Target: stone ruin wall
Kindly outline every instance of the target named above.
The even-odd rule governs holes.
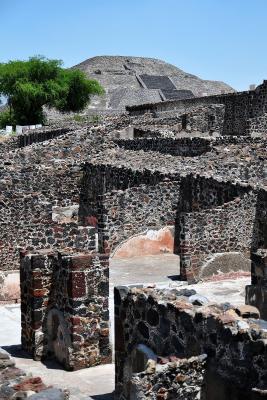
[[[222,179],[222,178],[217,179],[212,177],[190,173],[181,178],[181,191],[182,195],[179,207],[179,212],[188,212],[204,210],[217,207],[234,200],[236,197],[244,195],[248,191],[249,185]]]
[[[85,168],[85,173],[82,191],[82,203],[80,209],[80,217],[83,223],[95,226],[98,234],[99,244],[99,250],[107,254],[114,252],[118,245],[135,235],[141,234],[150,230],[158,230],[167,226],[174,226],[175,222],[175,211],[179,196],[179,182],[175,181],[175,177],[171,180],[166,176],[146,170],[142,171],[135,171],[124,168],[113,168],[101,165],[97,166],[87,164]],[[91,182],[97,182],[97,185]]]
[[[179,170],[188,175],[191,173],[200,173],[211,176],[214,175],[209,171],[211,167],[209,160],[214,163],[217,157],[216,153],[224,151],[228,153],[228,147],[233,149],[242,146],[243,149],[254,148],[254,155],[258,152],[257,162],[250,157],[243,158],[242,153],[239,161],[232,158],[231,162],[227,163],[227,167],[223,164],[226,160],[218,160],[217,169],[217,175],[221,175],[220,179],[232,181],[237,180],[247,182],[251,179],[253,180],[252,184],[258,183],[259,178],[263,185],[266,181],[266,164],[264,160],[265,150],[267,144],[266,139],[258,137],[253,138],[249,136],[231,136],[205,137],[176,137],[172,130],[167,132],[150,128],[142,128],[142,133],[148,134],[152,137],[133,137],[130,139],[114,139],[115,143],[126,150],[132,150],[136,151],[136,163],[140,165],[142,158],[144,163],[146,158],[142,151],[151,153],[146,156],[150,160],[154,157],[152,152],[164,154],[168,157],[164,160],[157,155],[157,168],[161,169],[161,164],[174,161],[176,159],[170,159],[169,155],[183,157],[180,161]],[[162,119],[175,125],[175,117]],[[196,157],[198,165],[192,158]],[[154,132],[157,136],[152,136]],[[257,176],[257,182],[254,180]]]
[[[87,128],[76,130],[73,137],[74,126],[59,128],[48,128],[24,134],[1,143],[0,151],[2,155],[0,189],[0,220],[1,224],[0,241],[0,285],[1,291],[0,300],[12,299],[17,300],[19,296],[18,288],[19,250],[25,247],[29,250],[54,247],[59,248],[74,247],[79,250],[90,250],[95,249],[95,229],[81,226],[78,221],[78,211],[80,199],[80,186],[82,175],[81,161],[87,156],[89,146],[94,139],[87,132]],[[80,145],[80,140],[84,140],[82,149]]]
[[[107,326],[106,320],[107,314],[103,316],[99,311],[108,307],[108,263],[109,251],[101,255],[96,254],[86,255],[45,253],[41,251],[36,254],[24,253],[21,259],[21,281],[23,325],[22,334],[24,348],[31,352],[36,359],[45,358],[52,354],[68,368],[73,369],[94,365],[110,360],[108,356],[109,342]],[[247,187],[228,184],[201,177],[186,177],[177,187],[177,181],[164,180],[153,187],[147,186],[151,191],[158,187],[169,197],[168,187],[173,192],[174,187],[190,189],[191,196],[184,198],[180,196],[178,207],[182,205],[188,211],[193,209],[198,210],[203,208],[209,212],[211,207],[220,204],[228,211],[228,206],[233,207],[233,219],[242,227],[244,216],[244,210],[250,210],[251,204],[255,204],[255,198],[247,193]],[[133,319],[129,317],[130,322],[127,326],[131,332],[135,332],[134,324],[141,320],[137,327],[143,336],[141,341],[139,334],[136,344],[143,343],[153,349],[155,353],[161,357],[165,357],[168,351],[172,355],[176,345],[181,349],[175,328],[172,335],[170,335],[169,314],[164,317],[162,323],[158,322],[160,330],[156,332],[152,321],[151,328],[144,319],[144,311],[138,314],[139,310]],[[185,361],[176,365],[177,375],[184,371],[190,376],[190,363],[194,362],[200,375],[194,373],[193,380],[197,387],[201,387],[204,376],[200,372],[205,370],[202,356],[198,359]],[[135,192],[138,193],[138,202],[140,198],[139,187],[133,187],[123,190],[113,191],[114,198],[122,196],[123,200],[128,200],[127,194],[129,189],[131,201]],[[150,327],[154,333],[155,343],[159,344],[155,337],[163,338],[162,351],[154,350],[153,341],[143,340],[148,334]],[[213,214],[208,216],[209,224],[213,217],[215,221],[210,228],[210,236],[218,234],[218,226],[222,221],[211,208]],[[197,356],[205,353],[204,348],[197,354],[191,351],[198,345],[196,341],[186,338],[189,342],[186,345],[189,352],[182,355],[186,357]],[[95,173],[89,176],[94,179],[98,179],[97,171],[103,175],[103,166],[94,166],[90,165],[85,166]],[[210,253],[209,247],[212,242],[212,238],[197,245]],[[129,182],[126,168],[121,176],[121,187]],[[230,250],[242,250],[239,242],[233,241]],[[121,340],[121,328],[116,327],[116,342]],[[107,168],[111,176],[116,176],[120,171]],[[101,358],[100,343],[105,343],[104,350],[105,357]],[[192,329],[185,325],[182,339],[184,343],[187,330]],[[94,296],[95,287],[98,291],[96,295],[101,297],[100,304]],[[54,331],[52,322],[55,318],[58,337]],[[233,368],[233,360],[228,360],[227,368]],[[138,385],[142,385],[139,375],[134,377]],[[116,203],[125,211],[125,204],[121,201]],[[101,273],[101,259],[103,259],[105,271]],[[65,340],[60,342],[60,334],[63,330]],[[241,202],[235,198],[237,194],[242,195]],[[146,172],[142,179],[149,179],[149,173]],[[171,338],[176,336],[176,342],[168,342]],[[92,348],[92,333],[96,339]],[[133,310],[127,299],[125,305]],[[244,241],[248,240],[246,231],[244,235]],[[94,322],[93,329],[90,321],[89,316]],[[159,306],[157,313],[162,311],[162,306]],[[111,200],[110,193],[107,193],[107,199]],[[253,221],[249,219],[244,222],[249,224]],[[217,335],[217,326],[212,335]],[[157,377],[154,381],[162,378],[162,374]],[[152,382],[149,376],[145,382]],[[80,333],[80,339],[77,338],[76,332]],[[172,216],[177,216],[177,208]],[[226,359],[234,349],[230,349]],[[141,197],[144,195],[141,184]],[[136,206],[136,199],[133,199],[133,205]],[[190,280],[190,267],[187,272]],[[122,321],[124,317],[119,314]],[[101,199],[106,199],[104,194]],[[85,314],[88,309],[90,314]],[[154,311],[151,318],[155,317]],[[124,336],[129,338],[129,333]],[[178,385],[183,394],[183,389]],[[235,200],[229,200],[234,196]],[[158,203],[162,203],[162,197]],[[80,319],[81,315],[86,319]],[[195,397],[187,397],[192,400]],[[165,380],[163,385],[166,389]],[[121,305],[115,302],[116,306]],[[78,315],[78,319],[73,317]],[[236,316],[233,321],[237,321]],[[130,174],[131,179],[135,180]],[[98,358],[93,357],[97,354]],[[231,314],[226,317],[230,318]],[[82,216],[86,219],[86,215]]]
[[[59,222],[51,220],[51,212],[49,204],[53,207],[79,207],[80,197],[80,183],[82,175],[82,171],[78,165],[46,164],[44,169],[43,164],[31,165],[27,165],[15,168],[11,165],[8,169],[3,170],[1,183],[2,191],[2,208],[0,213],[3,227],[2,234],[2,256],[14,260],[14,264],[9,263],[11,269],[17,269],[18,263],[15,265],[18,252],[16,247],[20,247],[21,241],[27,240],[32,249],[37,242],[39,237],[42,247],[47,247],[58,241],[52,235],[44,236],[44,229],[48,223],[54,224],[56,230]],[[121,176],[112,178],[107,171],[105,171],[106,191],[114,190],[127,187],[129,185],[137,186],[141,183],[150,184],[150,180],[141,178],[142,174],[138,172],[131,173],[130,183],[126,180],[123,184]],[[190,139],[185,138],[173,142],[177,144],[177,151],[189,155],[193,143],[193,155],[197,146],[198,141],[203,139],[198,138]],[[213,146],[220,145],[225,145],[238,142],[238,138],[230,137],[223,137],[207,142]],[[171,145],[171,139],[165,138],[157,138],[152,140],[158,142],[155,150],[160,148],[160,143],[166,142],[170,143],[166,150],[167,154],[173,152]],[[136,139],[132,141],[133,147],[138,146],[143,149],[146,149],[146,142],[150,143],[151,139]],[[33,219],[34,221],[31,227],[32,214],[30,202],[32,201],[36,210],[39,209]],[[41,218],[41,220],[46,221],[43,228],[39,224],[38,219],[40,215],[44,215],[47,211],[47,216]],[[92,182],[88,187],[95,185],[99,190],[99,178],[97,183]],[[259,170],[263,166],[258,164],[258,170],[254,172],[259,175]],[[183,143],[190,143],[189,147],[183,147]],[[29,193],[33,193],[34,200],[30,198]],[[75,216],[71,223],[77,224]],[[73,243],[71,239],[66,245]],[[2,257],[2,265],[6,263]],[[81,207],[85,205],[81,200]],[[257,143],[257,138],[252,141]],[[62,226],[57,229],[62,231]],[[14,203],[11,199],[16,199]],[[68,229],[64,228],[66,233]],[[89,203],[93,203],[91,199]]]
[[[29,131],[25,134],[21,135],[18,135],[17,139],[18,147],[20,148],[31,145],[34,143],[38,143],[56,138],[72,131],[75,129],[70,127],[66,128],[54,128],[50,127],[48,128],[44,128],[39,130]]]
[[[182,138],[178,139],[170,138],[161,138],[147,138],[122,140],[115,140],[115,142],[118,146],[128,150],[141,151],[139,150],[148,151],[154,151],[175,156],[194,157],[210,151],[211,147],[210,140],[202,138]]]
[[[204,354],[200,356],[191,357],[187,359],[176,359],[172,356],[172,361],[164,365],[161,365],[155,368],[151,367],[142,372],[137,372],[133,374],[131,382],[131,392],[130,396],[134,396],[135,399],[147,398],[148,399],[166,398],[171,392],[176,400],[199,400],[199,396],[202,391],[202,387],[204,383],[204,378],[206,362],[206,355]],[[137,352],[141,353],[145,346],[139,345],[137,348]],[[133,365],[134,371],[138,371],[135,367],[135,361],[138,357],[133,356]],[[148,363],[152,363],[150,359]]]
[[[178,128],[178,131],[184,131],[189,134],[200,133],[209,133],[209,135],[218,134],[222,134],[225,115],[225,106],[222,104],[210,104],[210,105],[193,108],[184,114],[179,117],[180,121]]]
[[[60,247],[75,247],[87,250],[95,247],[94,240],[94,230],[80,226],[78,222],[78,211],[80,199],[80,185],[83,173],[80,165],[78,152],[78,163],[74,160],[64,160],[64,148],[57,148],[57,144],[53,143],[51,153],[47,146],[34,148],[30,152],[28,146],[65,135],[73,131],[73,127],[66,128],[48,128],[24,134],[1,143],[0,150],[2,157],[0,188],[0,221],[1,225],[0,240],[0,267],[1,271],[19,270],[19,249],[25,247],[31,250],[39,248]],[[13,152],[7,152],[6,146],[14,147]],[[18,150],[24,146],[26,151]]]
[[[258,196],[255,228],[255,238],[251,253],[251,285],[246,286],[246,304],[249,304],[258,308],[263,319],[267,320],[267,285],[267,195],[266,191],[260,190]]]
[[[60,253],[50,250],[40,250],[35,253],[27,252],[21,252],[21,269],[20,267],[22,327],[21,335],[23,348],[29,352],[35,360],[43,360],[53,356],[67,369],[74,370],[111,362],[111,351],[109,343],[109,310],[108,306],[109,288],[109,261],[107,256],[99,254],[74,253],[68,252]]]
[[[0,222],[1,226],[0,237],[0,283],[1,291],[0,300],[10,299],[14,300],[19,298],[19,284],[18,280],[19,260],[19,250],[25,248],[32,251],[36,249],[49,248],[75,248],[79,250],[95,250],[95,228],[81,226],[78,221],[78,211],[80,199],[80,185],[83,172],[79,165],[69,162],[59,162],[42,159],[41,163],[26,153],[21,155],[20,163],[16,164],[15,160],[11,160],[8,164],[1,169],[0,194]]]
[[[0,264],[2,270],[14,269],[18,269],[19,263],[19,257],[18,248],[26,245],[32,250],[37,247],[47,248],[57,244],[63,247],[72,246],[76,236],[80,235],[83,239],[87,231],[88,239],[95,234],[94,233],[84,229],[80,228],[77,223],[77,217],[66,223],[61,223],[53,220],[53,209],[55,206],[63,208],[79,204],[79,183],[83,172],[77,167],[69,168],[55,169],[53,166],[49,167],[28,166],[12,170],[8,170],[2,175],[1,184],[1,201],[0,218],[1,226],[0,239],[1,245]]]
[[[218,182],[211,178],[206,178],[189,175],[181,180],[181,199],[178,208],[177,219],[178,253],[180,257],[181,276],[186,280],[194,281],[220,271],[226,273],[236,269],[245,270],[250,270],[250,253],[255,241],[257,233],[255,227],[256,223],[257,205],[258,194],[250,186],[233,184],[229,182]]]
[[[265,202],[259,204],[257,189],[251,194],[248,186],[233,184],[226,181],[189,175],[186,162],[184,171],[172,161],[175,157],[168,157],[168,163],[164,164],[160,154],[147,154],[142,158],[138,153],[116,150],[117,162],[112,164],[101,164],[101,157],[103,138],[99,137],[97,150],[82,171],[79,165],[84,159],[80,158],[81,147],[74,141],[71,145],[74,150],[67,162],[63,162],[55,151],[53,160],[45,157],[46,147],[39,154],[45,161],[30,165],[32,158],[27,159],[16,169],[12,163],[3,172],[0,220],[3,227],[0,238],[4,250],[1,256],[8,258],[12,269],[17,268],[18,247],[28,247],[28,252],[22,254],[21,266],[23,328],[22,333],[24,347],[38,358],[44,358],[53,352],[66,368],[74,369],[109,362],[110,356],[107,307],[108,303],[108,256],[121,242],[148,229],[157,229],[171,225],[174,229],[174,252],[180,254],[182,259],[197,257],[197,268],[193,271],[194,279],[198,280],[203,264],[213,252],[241,252],[245,254],[257,247],[249,248],[259,233],[258,221],[264,213]],[[194,145],[199,139],[190,140],[191,148],[183,147],[183,143],[188,143],[188,139],[181,139],[175,151],[182,152],[192,156],[195,150]],[[227,143],[239,142],[239,138],[230,137],[208,142],[210,147]],[[55,253],[57,248],[72,247],[73,252],[89,250],[92,254]],[[198,377],[201,384],[204,362],[201,358],[193,361],[198,365]],[[190,280],[191,264],[184,264],[183,273]],[[190,238],[193,249],[182,243],[184,233]],[[232,239],[225,246],[221,240],[222,234]],[[54,248],[47,253],[37,250],[43,247]],[[70,146],[67,140],[61,153],[67,152]],[[191,371],[190,362],[185,361],[183,368]],[[153,167],[150,160],[160,158],[160,162]],[[65,213],[73,209],[74,213],[65,218]],[[241,244],[233,234],[233,230],[241,238]],[[204,229],[198,230],[199,221],[204,224]],[[87,154],[94,147],[84,146]],[[166,151],[168,155],[173,149],[170,145]],[[116,152],[111,141],[106,143]],[[242,228],[245,223],[247,228],[245,233]],[[192,163],[196,171],[199,165]],[[99,243],[94,242],[97,233]],[[80,154],[76,161],[74,153]],[[160,140],[156,138],[158,150]],[[136,163],[138,170],[133,165],[133,159]],[[97,247],[102,254],[96,254]],[[141,146],[133,141],[133,146]],[[230,212],[231,220],[226,220]],[[146,157],[149,165],[146,170]]]
[[[81,218],[90,225],[94,225],[98,234],[99,246],[100,251],[113,254],[118,245],[132,237],[150,230],[158,230],[165,227],[173,227],[173,252],[180,255],[180,266],[182,279],[193,281],[209,276],[220,271],[226,273],[239,270],[246,271],[250,270],[250,254],[255,245],[257,238],[258,231],[259,212],[264,209],[264,205],[258,206],[258,194],[246,185],[240,185],[192,175],[181,177],[177,174],[154,175],[145,170],[142,176],[140,171],[133,171],[121,168],[107,168],[103,165],[95,166],[87,164],[85,168],[85,174],[82,191],[83,207],[83,214]],[[97,192],[91,191],[92,187],[96,188]],[[135,180],[138,175],[138,185]],[[94,186],[93,181],[99,183]],[[146,184],[140,183],[146,180]]]
[[[165,129],[172,129],[176,133],[183,133],[188,135],[201,134],[209,134],[210,136],[216,133],[217,135],[222,133],[224,121],[225,108],[224,105],[218,104],[212,104],[208,105],[202,105],[199,107],[193,107],[187,110],[186,113],[172,113],[172,112],[165,114],[164,112],[164,118],[161,122],[159,119],[159,128],[162,124],[162,129],[165,125]],[[135,137],[142,136],[142,130],[145,128],[141,128],[141,129],[138,133],[138,129],[134,130]],[[152,113],[154,117],[158,116],[162,116],[161,113],[158,115]],[[173,114],[176,114],[174,118]]]
[[[260,323],[257,323],[257,309],[249,308],[245,314],[243,306],[239,307],[223,304],[194,305],[188,300],[190,295],[179,289],[163,290],[148,288],[139,288],[117,287],[115,291],[115,351],[116,383],[115,398],[123,400],[131,398],[140,399],[152,399],[165,398],[189,400],[199,399],[214,400],[220,394],[220,400],[252,400],[264,397],[266,382],[267,355],[266,348],[266,333],[260,330]],[[193,367],[190,371],[190,362]]]
[[[224,135],[235,135],[235,136],[251,134],[253,132],[260,134],[266,133],[267,123],[266,105],[267,93],[267,81],[265,81],[254,90],[245,92],[233,93],[222,95],[209,96],[176,101],[172,101],[128,107],[127,109],[131,115],[141,115],[147,112],[151,112],[155,115],[171,114],[186,115],[191,113],[193,109],[219,104],[224,105],[224,114],[221,132]]]
[[[8,140],[0,143],[0,152],[4,155],[8,152],[31,145],[34,143],[38,143],[58,137],[70,132],[76,128],[72,127],[64,128],[52,127],[45,127],[32,131],[30,130],[16,136],[8,138]]]
[[[251,194],[227,203],[220,207],[208,209],[203,211],[180,214],[179,218],[180,226],[180,235],[179,252],[181,259],[181,276],[190,282],[209,276],[217,272],[227,273],[236,268],[233,264],[234,259],[238,262],[240,270],[250,270],[250,255],[254,230],[253,231],[256,210],[255,205],[255,196]],[[219,270],[215,268],[216,264]]]
[[[266,112],[264,112],[263,115],[256,116],[248,119],[247,121],[247,125],[246,130],[248,134],[264,135],[266,133],[267,127],[267,121]]]
[[[174,227],[175,223],[175,207],[179,193],[179,187],[178,182],[165,181],[153,186],[147,185],[142,185],[121,191],[106,193],[103,197],[101,215],[102,219],[100,241],[102,237],[108,238],[109,247],[109,251],[114,252],[117,247],[123,242],[136,235],[145,233],[150,230],[157,231],[166,227]]]
[[[127,132],[125,131],[123,137],[121,134],[117,135],[117,139],[134,139],[143,138],[166,137],[174,137],[180,134],[191,136],[216,136],[221,135],[224,121],[224,105],[218,104],[212,104],[206,106],[194,107],[183,114],[173,112],[156,114],[149,110],[146,114],[134,116],[131,121],[132,125],[129,127]]]

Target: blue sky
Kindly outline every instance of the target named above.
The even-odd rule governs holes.
[[[267,75],[267,54],[266,50],[267,28],[267,0],[87,0],[0,0],[0,63],[13,59],[26,59],[30,56],[40,54],[50,58],[61,58],[67,68],[91,57],[98,55],[129,55],[153,57],[172,63],[186,71],[197,75],[204,79],[224,80],[238,90],[246,90],[251,83],[259,84]]]

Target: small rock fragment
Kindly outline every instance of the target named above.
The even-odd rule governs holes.
[[[260,318],[260,314],[258,309],[256,307],[249,305],[241,305],[237,307],[236,308],[235,310],[237,314],[243,318],[251,318],[258,319]]]
[[[209,301],[205,296],[201,296],[201,295],[196,294],[194,295],[193,295],[189,297],[189,301],[194,305],[201,306],[205,305],[210,302]]]

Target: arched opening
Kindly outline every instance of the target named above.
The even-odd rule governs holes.
[[[141,233],[132,236],[118,245],[111,254],[110,261],[110,276],[112,284],[116,285],[140,283],[154,283],[168,281],[171,279],[177,279],[179,274],[179,256],[174,253],[174,236],[175,230],[174,226],[166,226],[159,229],[149,229]]]
[[[114,250],[110,257],[115,259],[124,258],[129,258],[143,256],[151,256],[156,255],[169,254],[173,253],[174,241],[174,226],[167,226],[160,229],[149,229],[142,233],[133,236],[119,244]]]

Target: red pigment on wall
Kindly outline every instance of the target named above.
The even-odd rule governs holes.
[[[139,235],[131,238],[124,243],[116,250],[114,254],[114,258],[129,258],[138,256],[157,255],[164,253],[173,253],[174,243],[174,239],[173,234],[170,229],[166,228],[157,231],[149,231],[145,234]]]

